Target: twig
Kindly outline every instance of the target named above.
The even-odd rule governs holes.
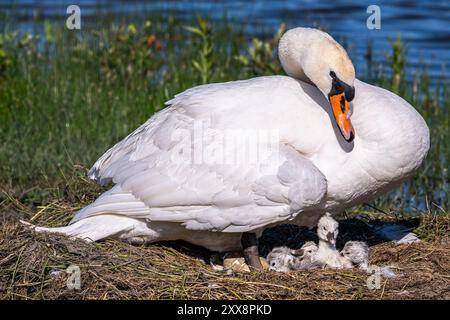
[[[392,214],[388,213],[385,211],[376,207],[377,206],[374,206],[368,203],[364,203],[362,204],[366,205],[371,208],[375,210],[385,214],[387,215],[391,215]]]

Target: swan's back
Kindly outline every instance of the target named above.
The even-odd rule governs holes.
[[[130,169],[130,165],[153,154],[167,150],[173,142],[173,132],[180,128],[180,124],[193,125],[195,121],[204,122],[215,129],[224,131],[236,129],[276,131],[280,139],[289,142],[290,139],[295,140],[294,136],[300,135],[303,127],[305,132],[303,142],[305,151],[301,146],[296,148],[306,153],[311,146],[320,144],[315,141],[308,141],[308,137],[318,138],[323,137],[323,128],[315,128],[322,133],[317,135],[311,125],[317,122],[317,118],[324,122],[324,128],[328,122],[316,101],[326,101],[315,87],[286,76],[268,76],[245,80],[203,85],[191,88],[177,95],[166,103],[167,107],[155,114],[151,118],[129,135],[111,148],[100,157],[89,171],[89,177],[103,185],[112,181],[118,172]]]
[[[156,114],[131,134],[108,151],[98,160],[90,171],[89,176],[103,184],[111,181],[116,185],[91,205],[77,213],[72,223],[91,216],[110,213],[151,220],[182,223],[187,229],[232,232],[244,232],[284,221],[321,202],[326,192],[326,179],[307,158],[302,157],[289,143],[290,136],[297,136],[302,127],[309,128],[312,116],[322,120],[320,112],[310,111],[318,108],[307,94],[299,94],[300,82],[288,77],[274,76],[233,82],[200,86],[187,90],[168,102],[168,107]],[[229,131],[238,133],[237,138],[247,132],[256,133],[257,139],[248,142],[258,154],[255,158],[238,149],[242,144],[215,144]],[[316,146],[306,139],[305,145]],[[298,122],[291,123],[294,117],[298,117]],[[202,150],[197,158],[199,145]]]

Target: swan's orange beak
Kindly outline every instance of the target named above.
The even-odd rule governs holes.
[[[349,118],[349,103],[346,98],[344,92],[343,92],[332,95],[329,95],[329,98],[333,113],[335,119],[341,133],[344,138],[347,142],[351,142],[354,139],[355,135],[353,127]]]

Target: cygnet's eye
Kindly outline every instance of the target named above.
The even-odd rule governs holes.
[[[271,262],[271,266],[275,266],[275,262]]]
[[[326,230],[326,228],[327,227],[323,226],[323,230]]]

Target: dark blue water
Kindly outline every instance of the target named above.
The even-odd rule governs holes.
[[[246,31],[248,35],[264,36],[274,33],[282,21],[286,22],[288,27],[301,26],[323,27],[340,42],[345,44],[355,64],[360,77],[365,73],[365,63],[364,57],[368,43],[372,40],[374,51],[374,62],[385,61],[385,55],[389,50],[389,39],[394,40],[398,34],[407,45],[407,67],[409,76],[426,69],[434,82],[448,78],[450,61],[450,1],[372,1],[340,0],[336,1],[324,0],[315,1],[309,0],[272,1],[256,0],[251,1],[229,0],[207,1],[203,0],[197,1],[172,0],[166,1],[121,1],[117,0],[107,1],[81,0],[45,1],[20,0],[14,1],[0,0],[0,11],[14,17],[18,29],[32,30],[32,24],[46,19],[65,22],[67,5],[76,4],[81,7],[82,23],[95,24],[95,15],[101,12],[113,12],[119,19],[124,16],[140,13],[158,14],[164,16],[173,15],[191,22],[197,13],[212,20],[220,20],[226,15],[237,24],[247,25]],[[370,4],[377,4],[381,10],[381,30],[370,30],[365,26],[369,14],[365,11]]]

